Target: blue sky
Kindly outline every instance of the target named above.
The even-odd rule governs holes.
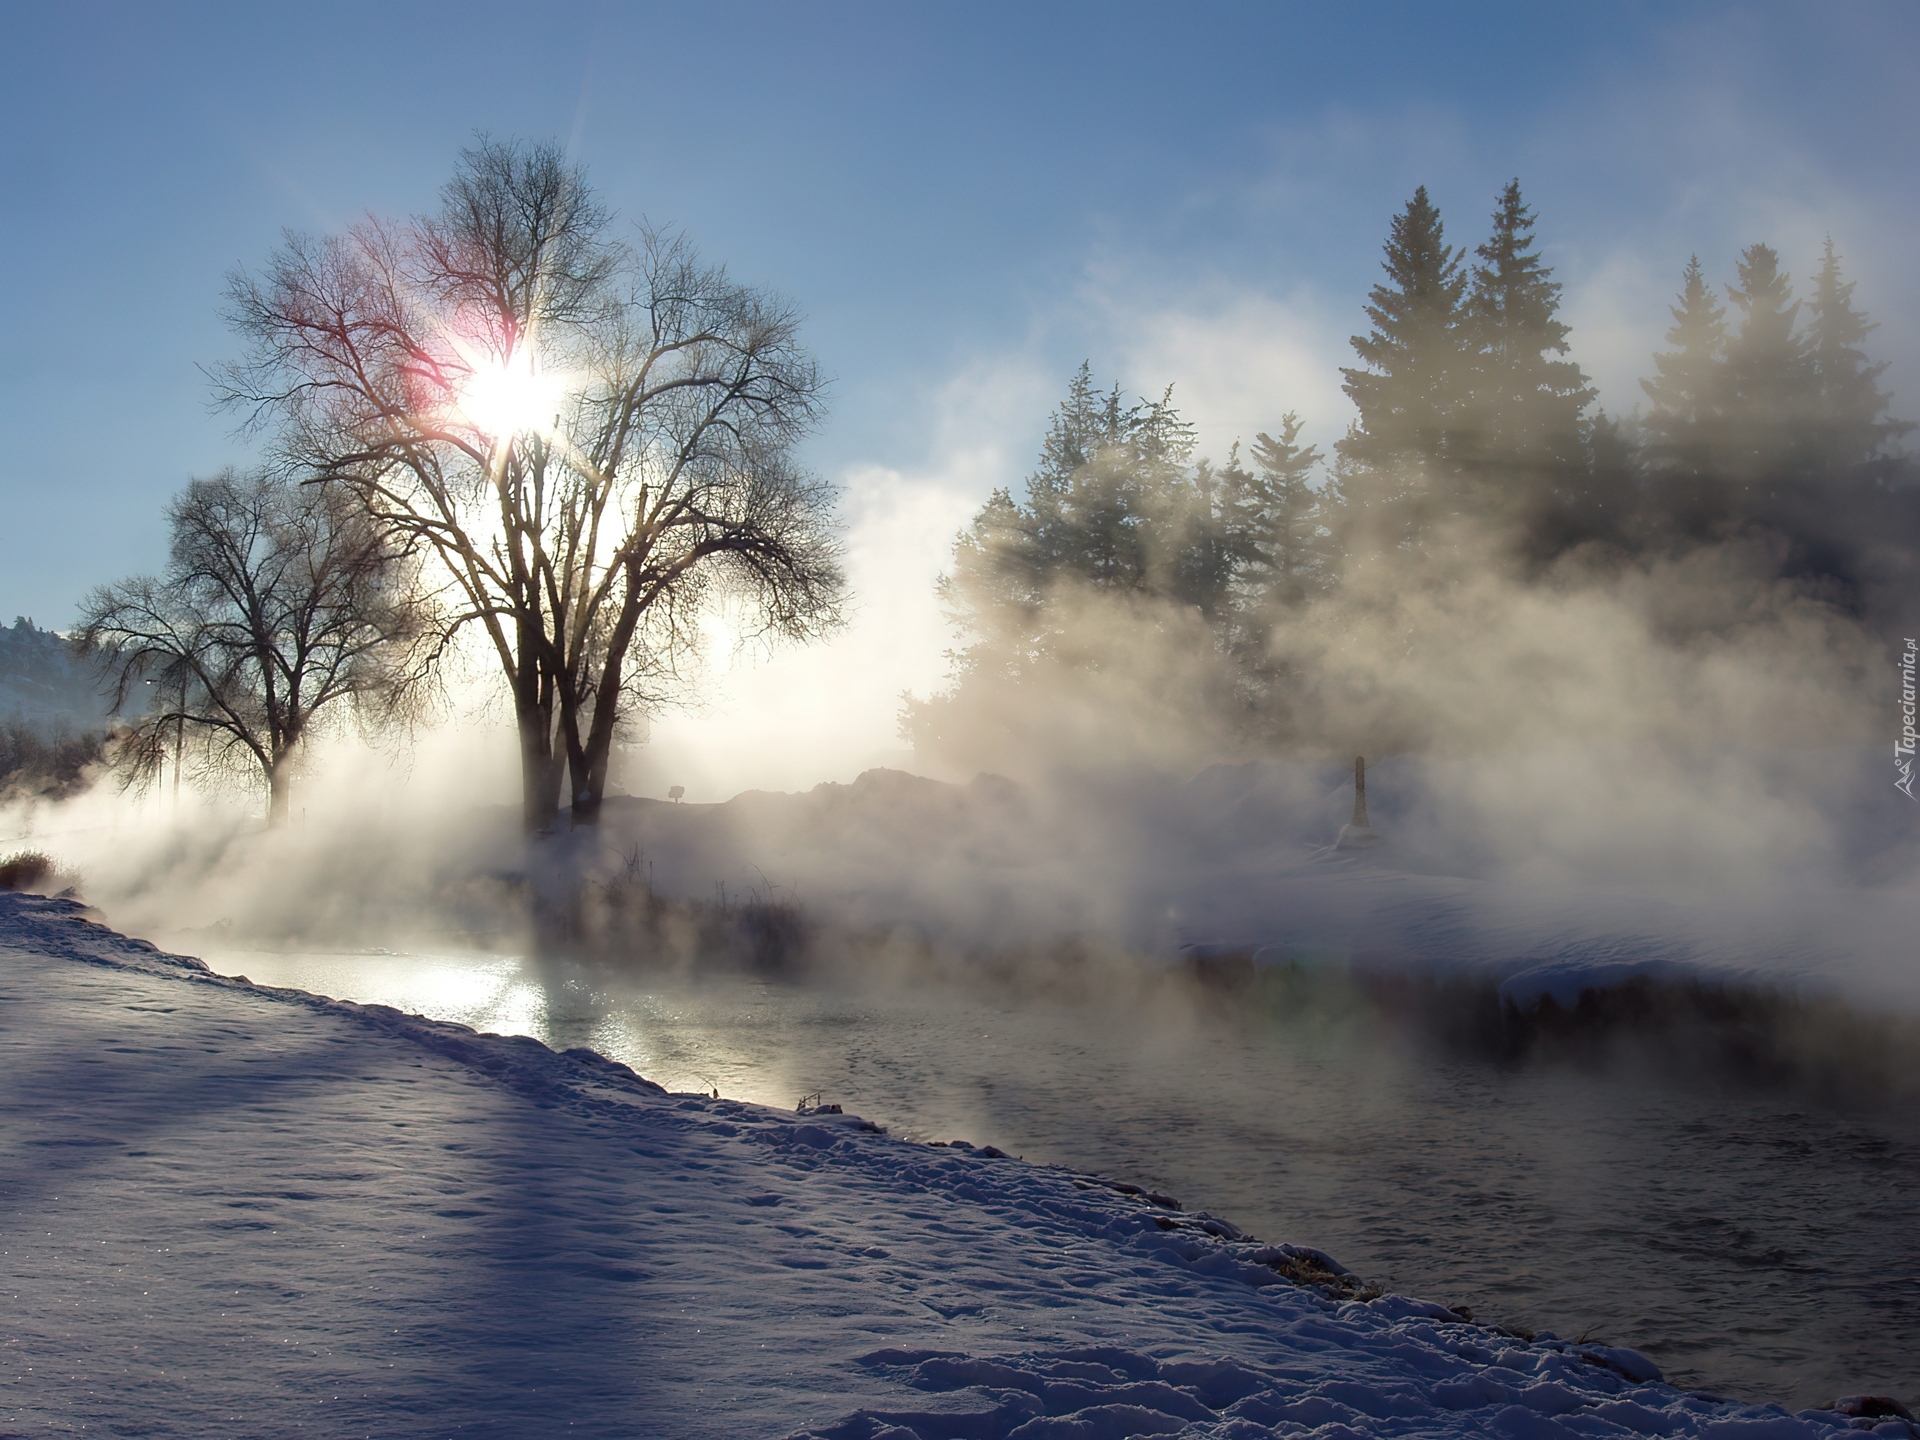
[[[1498,186],[1519,174],[1566,292],[1575,348],[1612,408],[1628,408],[1688,252],[1726,279],[1741,244],[1768,239],[1803,279],[1828,231],[1847,257],[1906,413],[1920,415],[1920,334],[1918,8],[1909,4],[1727,5],[1057,5],[10,5],[0,19],[0,151],[8,221],[0,230],[1,612],[65,626],[87,587],[161,562],[160,507],[187,477],[247,458],[197,369],[233,353],[217,314],[225,273],[263,260],[283,228],[332,229],[359,214],[424,210],[474,131],[568,142],[618,212],[678,224],[738,275],[792,294],[835,389],[833,416],[808,451],[815,468],[843,482],[865,621],[812,668],[859,677],[868,699],[853,750],[806,763],[836,773],[891,744],[890,696],[937,680],[942,639],[927,588],[953,530],[993,483],[1017,483],[1070,370],[1082,358],[1134,389],[1174,382],[1214,453],[1297,408],[1323,445],[1347,423],[1337,374],[1391,214],[1418,183],[1429,185],[1457,242],[1477,243]],[[789,659],[719,683],[703,731],[717,734],[791,681]],[[844,704],[807,722],[820,737],[847,727]]]

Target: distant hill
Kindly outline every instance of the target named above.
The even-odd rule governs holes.
[[[22,725],[48,738],[57,732],[100,731],[107,723],[108,701],[99,692],[92,668],[74,658],[64,637],[55,632],[37,628],[30,619],[18,617],[10,628],[0,627],[0,724]]]

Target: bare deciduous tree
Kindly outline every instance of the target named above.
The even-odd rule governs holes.
[[[168,567],[161,577],[137,577],[97,589],[86,599],[75,643],[101,662],[117,710],[131,720],[115,751],[130,782],[145,783],[160,773],[171,745],[177,767],[189,733],[202,772],[253,775],[267,787],[269,825],[285,824],[301,747],[325,713],[353,704],[365,715],[390,716],[410,702],[429,656],[417,644],[432,631],[411,558],[345,494],[280,478],[229,473],[191,483],[168,509],[172,538]]]
[[[576,824],[596,820],[619,721],[671,683],[698,614],[722,597],[762,636],[811,637],[837,622],[843,583],[829,488],[794,465],[792,448],[820,417],[823,381],[799,341],[793,307],[702,262],[685,239],[642,226],[633,245],[616,242],[581,173],[554,148],[484,142],[464,154],[437,216],[400,225],[369,220],[333,238],[290,237],[262,275],[234,278],[230,318],[251,346],[248,358],[218,376],[225,401],[277,432],[286,458],[352,493],[380,525],[436,550],[464,602],[448,623],[481,627],[512,692],[522,751],[525,823],[538,830],[555,818],[563,768]]]

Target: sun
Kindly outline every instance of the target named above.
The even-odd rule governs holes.
[[[536,365],[530,350],[524,347],[504,360],[477,360],[458,390],[457,405],[461,414],[478,429],[495,441],[525,434],[547,436],[553,432],[561,406],[564,386],[559,376],[543,372]]]

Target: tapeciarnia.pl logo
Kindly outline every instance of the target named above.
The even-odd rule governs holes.
[[[1914,758],[1919,737],[1916,731],[1916,661],[1920,656],[1916,649],[1916,639],[1907,637],[1900,665],[1901,682],[1900,705],[1902,716],[1901,735],[1895,746],[1895,758],[1898,775],[1895,787],[1912,799],[1916,799],[1914,788]]]

